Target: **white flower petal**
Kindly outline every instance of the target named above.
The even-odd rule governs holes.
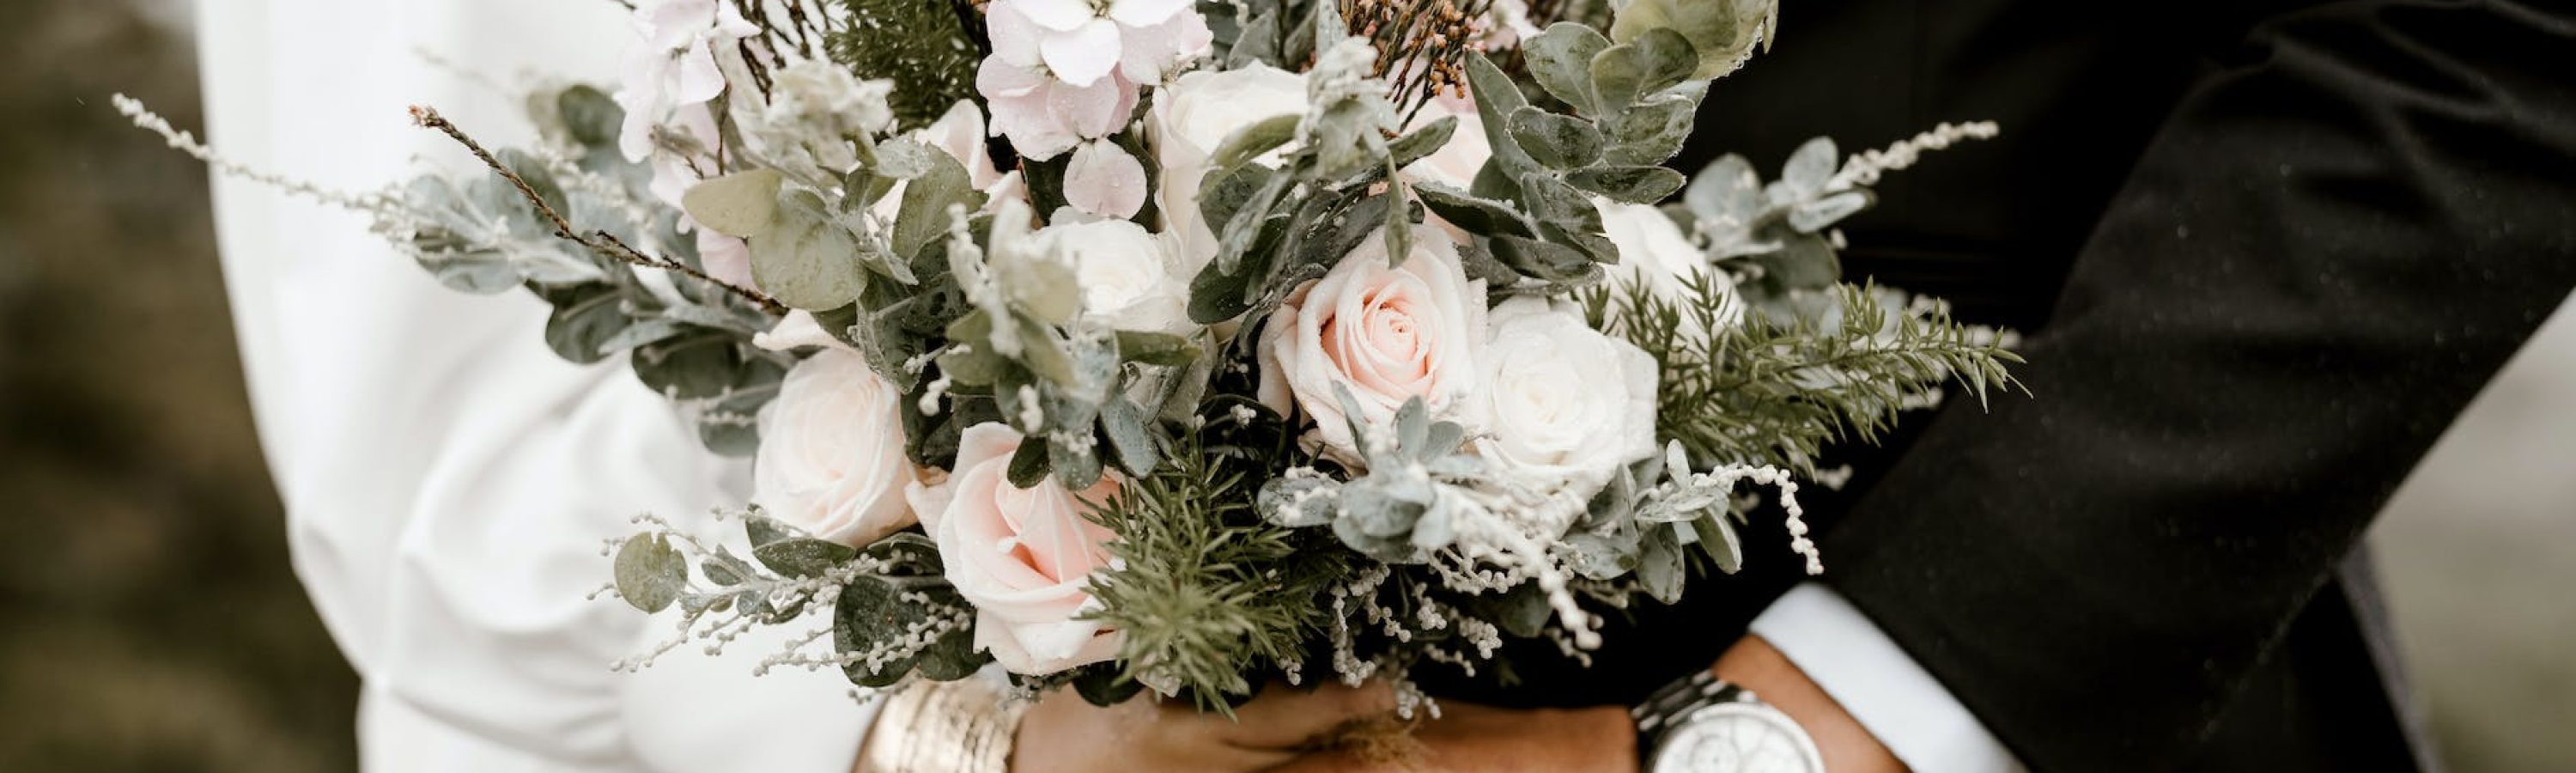
[[[1071,31],[1086,25],[1098,17],[1089,0],[994,0],[992,7],[1010,6],[1025,14],[1034,24],[1056,31]]]
[[[1105,141],[1093,141],[1081,145],[1075,152],[1064,178],[1064,194],[1069,204],[1085,213],[1121,219],[1131,218],[1140,210],[1148,190],[1142,164],[1119,145]]]
[[[1120,78],[1103,78],[1089,86],[1075,86],[1063,83],[1053,84],[1049,90],[1049,105],[1064,130],[1083,138],[1095,138],[1114,133],[1126,120],[1136,98],[1136,88]]]
[[[995,57],[1013,65],[1024,68],[1036,68],[1041,64],[1039,45],[1046,31],[1039,27],[1014,3],[997,2],[990,5],[986,16],[988,33]]]
[[[1191,0],[1113,0],[1108,9],[1108,17],[1132,27],[1147,27],[1165,23],[1191,7]],[[1196,16],[1194,11],[1187,15]]]
[[[1056,78],[1071,85],[1087,87],[1111,73],[1119,64],[1122,55],[1120,27],[1115,23],[1104,19],[1095,19],[1073,29],[1054,32],[1043,37],[1040,44],[1040,52],[1045,63]]]

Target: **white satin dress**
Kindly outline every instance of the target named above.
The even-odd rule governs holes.
[[[296,567],[331,633],[364,680],[358,727],[366,771],[766,771],[812,773],[849,770],[869,717],[837,673],[784,669],[756,679],[748,671],[774,641],[740,640],[718,659],[684,647],[638,675],[611,672],[610,664],[673,632],[669,618],[648,618],[614,599],[584,600],[609,577],[602,541],[631,532],[630,516],[646,510],[705,528],[707,508],[747,500],[746,466],[705,453],[676,413],[617,362],[585,367],[559,361],[539,340],[547,308],[524,292],[472,297],[448,290],[365,231],[363,219],[241,181],[217,184],[219,233],[230,297],[266,457],[286,506]],[[473,162],[437,134],[409,125],[406,106],[431,104],[490,144],[512,144],[530,136],[512,93],[427,63],[421,51],[507,85],[532,72],[610,84],[628,34],[623,8],[609,0],[201,0],[197,14],[211,139],[225,154],[252,166],[342,189],[367,190],[403,179],[419,162],[468,169]]]

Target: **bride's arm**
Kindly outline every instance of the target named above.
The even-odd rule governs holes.
[[[368,770],[846,770],[867,721],[837,674],[786,670],[755,680],[748,671],[768,643],[742,640],[720,661],[683,647],[640,675],[611,673],[609,665],[672,630],[610,599],[584,600],[608,576],[601,541],[633,530],[629,517],[650,510],[683,523],[743,497],[740,466],[701,451],[690,428],[618,363],[581,367],[558,361],[540,341],[545,305],[521,292],[479,298],[452,292],[365,232],[363,220],[256,186],[226,180],[216,189],[226,275],[264,446],[288,513],[297,569],[341,648],[365,680],[360,731]],[[212,139],[239,161],[338,188],[366,190],[400,179],[417,157],[451,165],[465,161],[438,136],[408,126],[405,106],[431,103],[492,141],[525,133],[511,95],[427,64],[415,51],[428,51],[485,76],[514,82],[527,69],[606,80],[627,30],[611,2],[275,0],[200,4],[201,47]]]

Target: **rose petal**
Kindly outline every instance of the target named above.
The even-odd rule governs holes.
[[[1117,67],[1122,53],[1120,28],[1116,23],[1103,19],[1095,19],[1073,29],[1049,33],[1040,42],[1040,52],[1045,63],[1057,79],[1075,86],[1090,86]]]
[[[1142,164],[1119,145],[1104,141],[1092,141],[1077,147],[1064,178],[1064,194],[1068,203],[1077,209],[1090,214],[1121,219],[1132,218],[1140,209],[1148,192]]]

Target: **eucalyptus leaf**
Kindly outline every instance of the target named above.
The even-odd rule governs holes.
[[[701,226],[739,238],[749,238],[764,235],[770,229],[778,211],[784,176],[776,170],[761,168],[726,175],[699,183],[689,188],[682,196],[683,209]]]
[[[1607,114],[1593,92],[1590,65],[1596,55],[1611,45],[1609,40],[1591,27],[1578,23],[1559,21],[1523,45],[1523,53],[1532,78],[1547,92],[1587,115],[1599,116]]]
[[[1714,561],[1720,571],[1731,574],[1740,570],[1743,558],[1740,540],[1732,525],[1720,514],[1713,512],[1688,522],[1694,534],[1694,540]]]
[[[833,309],[855,301],[864,289],[868,270],[861,264],[859,239],[834,218],[819,197],[809,191],[791,190],[781,193],[768,228],[750,238],[752,276],[762,290],[788,306],[813,311]]]
[[[1872,195],[1866,190],[1848,190],[1830,194],[1794,205],[1789,211],[1787,221],[1796,230],[1807,233],[1815,233],[1867,208],[1873,201]]]
[[[1493,154],[1488,163],[1502,166],[1505,172],[1513,176],[1538,169],[1538,165],[1517,143],[1509,126],[1509,117],[1520,108],[1527,106],[1527,102],[1510,77],[1480,51],[1466,56],[1466,67],[1470,87]]]
[[[1525,106],[1515,110],[1509,117],[1510,132],[1522,150],[1538,163],[1556,170],[1579,169],[1598,160],[1602,151],[1603,137],[1591,121],[1551,113],[1537,107]]]
[[[673,603],[686,585],[688,569],[684,557],[660,534],[629,538],[620,548],[614,560],[614,578],[619,594],[637,609],[648,613],[657,612]]]
[[[806,578],[822,576],[835,567],[856,558],[858,551],[847,546],[825,540],[800,537],[792,537],[771,541],[753,548],[752,557],[772,570],[789,577]]]
[[[1226,169],[1252,162],[1295,139],[1303,115],[1291,113],[1271,116],[1252,123],[1230,133],[1209,156],[1208,169]]]
[[[1115,334],[1120,360],[1151,365],[1173,367],[1186,365],[1196,360],[1201,355],[1197,346],[1189,337],[1166,333],[1121,330]]]
[[[571,138],[585,147],[596,148],[613,148],[618,144],[625,111],[605,92],[587,85],[573,85],[556,94],[556,111]]]
[[[1438,151],[1452,139],[1459,121],[1455,116],[1442,116],[1413,130],[1391,143],[1389,148],[1391,165],[1400,168],[1407,166]]]
[[[1686,574],[1684,559],[1675,525],[1654,525],[1642,530],[1636,558],[1636,573],[1640,583],[1651,597],[1665,604],[1677,603],[1681,598]]]
[[[543,338],[551,350],[567,361],[586,364],[601,361],[613,350],[603,346],[635,323],[622,305],[622,296],[613,284],[591,283],[541,293],[555,307],[546,324]]]
[[[1655,204],[1681,189],[1689,180],[1674,170],[1656,166],[1603,166],[1578,171],[1567,175],[1566,180],[1573,187],[1617,201],[1639,204]]]
[[[890,180],[913,180],[934,171],[940,158],[948,158],[954,164],[954,158],[910,138],[892,138],[876,145],[874,151],[876,162],[869,170],[876,176]]]
[[[951,207],[961,207],[969,213],[981,208],[985,198],[983,194],[974,190],[969,176],[964,166],[945,153],[930,153],[929,169],[905,185],[892,237],[892,245],[897,259],[907,261],[932,241],[947,238],[954,223]]]
[[[1588,256],[1574,248],[1530,238],[1502,235],[1487,238],[1486,243],[1495,259],[1522,275],[1553,282],[1574,282],[1588,277],[1596,269]]]
[[[1811,198],[1820,193],[1835,171],[1839,157],[1835,144],[1829,137],[1816,137],[1801,145],[1791,156],[1784,166],[1780,182],[1793,192],[1794,199],[1801,200]]]
[[[1707,82],[1692,82],[1647,99],[1602,120],[1609,145],[1604,153],[1605,163],[1617,165],[1648,165],[1662,163],[1681,150],[1693,131],[1697,109],[1707,90]]]
[[[1050,448],[1046,443],[1029,439],[1023,439],[1006,466],[1006,480],[1014,487],[1025,489],[1034,487],[1044,480],[1050,471]]]
[[[1159,462],[1160,453],[1156,446],[1143,409],[1122,395],[1113,395],[1103,406],[1099,417],[1102,433],[1115,453],[1117,465],[1129,475],[1140,476],[1150,473]]]

